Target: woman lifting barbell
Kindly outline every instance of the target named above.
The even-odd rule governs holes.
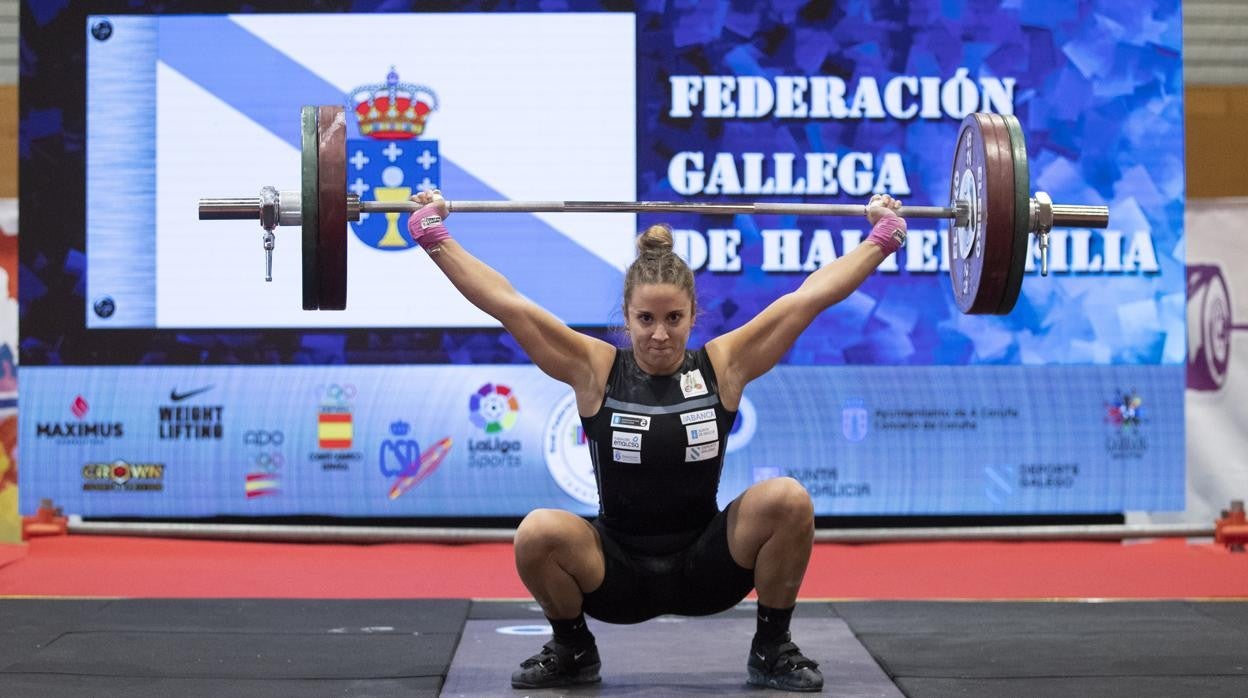
[[[896,213],[901,203],[884,194],[872,197],[866,211],[873,228],[865,243],[809,275],[797,290],[778,298],[747,323],[692,350],[686,346],[697,312],[692,271],[674,251],[671,228],[653,225],[637,238],[638,256],[626,272],[622,309],[630,346],[624,349],[575,331],[518,292],[507,279],[452,240],[444,222],[450,210],[440,193],[436,190],[411,197],[423,207],[409,218],[409,232],[466,299],[499,321],[543,372],[573,388],[599,486],[600,512],[592,523],[568,511],[537,509],[526,515],[515,535],[515,566],[550,622],[554,638],[512,674],[512,687],[535,688],[599,682],[600,657],[584,615],[611,623],[637,623],[663,614],[708,615],[733,607],[754,588],[758,595],[757,627],[747,661],[748,683],[784,690],[819,691],[824,681],[818,667],[790,640],[789,625],[812,547],[815,520],[810,496],[797,480],[782,477],[755,483],[720,512],[716,499],[726,442],[746,384],[773,368],[817,315],[851,294],[905,240],[906,222]]]

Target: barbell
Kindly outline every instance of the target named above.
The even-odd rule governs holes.
[[[1044,191],[1031,196],[1024,134],[1015,116],[976,112],[964,118],[959,128],[951,172],[949,206],[903,206],[898,213],[906,218],[950,219],[950,273],[957,306],[967,314],[1008,314],[1017,302],[1028,258],[1031,233],[1037,233],[1042,275],[1047,275],[1048,232],[1054,227],[1106,228],[1109,210],[1103,206],[1054,204]],[[346,189],[346,124],[343,106],[305,106],[301,110],[301,189],[284,192],[265,185],[258,197],[199,199],[199,220],[258,219],[264,231],[263,244],[266,257],[266,280],[270,280],[276,226],[302,226],[302,292],[304,310],[341,310],[346,308],[348,221],[359,221],[361,213],[412,213],[420,207],[413,201],[366,201]],[[572,212],[679,213],[740,215],[783,214],[818,216],[865,216],[865,205],[802,203],[717,203],[638,201],[449,201],[452,212]]]

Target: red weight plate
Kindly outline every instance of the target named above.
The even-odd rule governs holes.
[[[963,202],[968,208],[968,219],[965,225],[952,224],[950,234],[950,272],[956,302],[961,312],[975,314],[994,312],[1000,305],[1005,292],[1013,247],[1014,207],[1013,201],[1014,177],[1011,146],[1007,127],[999,115],[971,114],[964,119],[960,127],[952,168],[950,195],[951,207]]]
[[[318,260],[320,270],[319,305],[320,310],[343,310],[346,306],[347,282],[347,236],[348,230],[346,184],[346,124],[343,106],[319,106],[318,111],[318,199],[319,221]]]
[[[1030,243],[1030,189],[1029,168],[1024,135],[1018,119],[1012,115],[1001,115],[1010,137],[1014,178],[1014,223],[1012,251],[1005,289],[1001,304],[994,312],[1003,315],[1010,313],[1016,304],[1021,290]]]

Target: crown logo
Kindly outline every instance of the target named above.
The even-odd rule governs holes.
[[[392,66],[384,84],[371,84],[357,87],[350,94],[347,106],[355,111],[361,135],[380,140],[405,140],[418,137],[423,133],[428,116],[439,108],[436,94],[425,86],[400,82],[396,71]]]
[[[401,420],[397,420],[391,423],[390,428],[392,435],[397,436],[404,436],[408,434],[410,430],[410,424]]]

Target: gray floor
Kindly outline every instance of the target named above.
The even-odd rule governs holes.
[[[532,602],[407,599],[371,600],[253,599],[0,599],[0,698],[79,698],[83,696],[259,697],[500,695],[513,697],[544,694],[510,689],[510,672],[547,640],[545,618]],[[1248,696],[1248,600],[1208,601],[1038,602],[810,602],[798,604],[793,623],[795,639],[825,672],[825,695],[906,695],[918,698],[1028,696],[1165,697]],[[744,604],[717,616],[700,619],[658,619],[636,626],[594,626],[603,657],[603,684],[577,694],[642,695],[779,695],[746,686],[744,665],[756,609]],[[498,628],[529,626],[541,634],[503,635]]]
[[[574,695],[637,696],[692,695],[785,695],[775,691],[764,691],[746,684],[746,656],[756,623],[751,615],[740,614],[736,617],[685,618],[665,617],[631,626],[606,625],[590,620],[603,662],[601,684],[559,690],[515,691],[516,695],[545,696]],[[547,626],[530,618],[516,619],[468,620],[441,693],[448,697],[496,696],[510,691],[508,678],[520,661],[536,652],[550,638]],[[797,618],[793,621],[793,637],[807,655],[819,663],[826,680],[825,691],[839,696],[890,697],[902,695],[840,618]]]

